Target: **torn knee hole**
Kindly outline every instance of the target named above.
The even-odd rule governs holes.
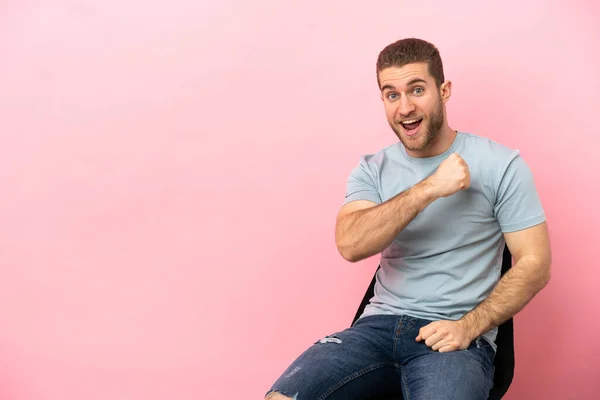
[[[329,335],[319,340],[318,343],[332,343],[341,344],[342,342],[343,341],[334,335]]]

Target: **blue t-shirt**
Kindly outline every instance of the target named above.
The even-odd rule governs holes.
[[[442,161],[456,151],[469,166],[471,187],[447,197],[438,199],[429,205],[408,224],[382,253],[374,293],[362,316],[377,314],[403,314],[431,320],[457,320],[487,298],[500,278],[503,251],[505,243],[503,233],[521,230],[545,222],[545,214],[538,196],[531,171],[517,150],[512,150],[489,139],[459,131],[451,147],[441,155],[425,158],[415,158],[408,155],[403,145],[399,142],[373,155],[364,155],[348,179],[345,203],[357,200],[368,200],[381,204],[433,174]],[[497,328],[483,334],[494,346]]]

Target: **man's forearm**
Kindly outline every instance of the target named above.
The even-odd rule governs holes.
[[[338,232],[338,247],[345,259],[355,262],[367,258],[384,250],[393,240],[423,209],[437,198],[431,184],[425,180],[378,206],[356,211],[348,215],[339,223]]]
[[[488,298],[460,319],[466,329],[470,332],[473,339],[500,325],[523,309],[528,302],[542,289],[546,286],[549,280],[549,264],[532,257],[524,257],[505,273]]]

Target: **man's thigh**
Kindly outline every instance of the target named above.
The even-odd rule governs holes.
[[[483,338],[478,338],[472,342],[468,349],[464,350],[444,353],[433,351],[427,352],[422,355],[411,360],[403,368],[403,388],[406,400],[434,399],[447,400],[487,400],[493,383],[494,366],[493,365],[494,351],[491,345]]]
[[[401,393],[401,378],[399,365],[392,360],[393,337],[395,322],[392,316],[381,317],[366,317],[350,328],[338,333],[323,338],[303,352],[284,372],[267,393],[276,392],[298,400],[366,399],[393,396]]]

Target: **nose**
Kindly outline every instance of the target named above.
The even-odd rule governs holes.
[[[398,113],[399,113],[401,117],[406,117],[410,115],[416,108],[414,104],[405,96],[404,96],[402,97],[401,97],[398,103]]]

